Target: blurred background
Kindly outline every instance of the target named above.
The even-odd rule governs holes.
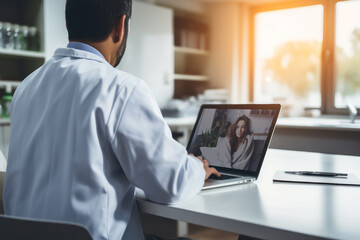
[[[256,103],[280,103],[283,108],[270,147],[274,148],[360,156],[360,124],[358,118],[360,103],[360,1],[354,0],[158,0],[134,0],[130,34],[126,53],[119,68],[143,79],[152,90],[174,137],[186,146],[200,106],[205,103],[231,103],[235,104]],[[15,89],[24,78],[52,56],[56,48],[65,47],[68,42],[65,24],[65,0],[0,0],[0,150],[7,156],[10,133],[9,108]],[[176,221],[173,226],[178,235],[190,234],[198,239],[236,239],[237,235],[192,226]]]

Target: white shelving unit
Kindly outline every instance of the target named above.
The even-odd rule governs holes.
[[[4,8],[0,8],[1,21],[16,24],[28,26],[35,26],[37,29],[37,35],[38,37],[36,45],[40,48],[36,51],[20,50],[0,48],[0,80],[21,81],[29,74],[44,63],[45,59],[43,35],[44,35],[44,20],[43,18],[44,0],[18,1],[4,0]],[[3,92],[1,92],[0,99],[2,96]]]
[[[45,59],[45,53],[43,52],[29,51],[19,50],[15,50],[1,49],[0,47],[0,55],[5,56],[10,56],[22,58],[24,57],[27,58],[32,58]]]
[[[11,92],[12,88],[14,88],[18,87],[18,85],[22,82],[20,81],[10,81],[0,80],[0,88],[5,88],[6,90],[6,92]]]
[[[195,96],[202,93],[208,83],[210,79],[208,75],[205,74],[205,70],[207,62],[208,56],[210,55],[209,51],[200,49],[196,49],[192,48],[175,46],[174,49],[175,66],[174,77],[174,97],[180,99],[187,98],[191,96]]]
[[[182,74],[174,74],[174,79],[177,80],[195,81],[208,81],[209,79],[209,77],[204,75],[198,75]]]
[[[53,55],[54,50],[59,47],[66,47],[67,37],[64,12],[66,0],[21,0],[17,1],[9,0],[0,0],[5,2],[1,3],[0,14],[0,21],[15,24],[37,27],[39,35],[39,51],[13,50],[0,48],[0,88],[1,92],[0,99],[6,91],[12,90],[28,75],[40,66]],[[10,121],[6,118],[0,118],[0,149],[7,159],[10,134]]]
[[[175,44],[174,49],[174,83],[175,81],[174,90],[174,98],[183,99],[201,94],[209,83],[210,79],[207,73],[207,66],[209,57],[211,53],[207,50],[208,44],[208,37],[206,24],[203,21],[203,16],[199,14],[191,14],[187,12],[180,12],[175,13],[174,24],[174,40]]]
[[[186,54],[201,55],[205,56],[209,55],[209,51],[205,50],[189,48],[185,47],[180,47],[176,46],[174,47],[175,53],[182,54],[180,53]]]
[[[201,81],[208,81],[209,77],[203,74],[202,68],[203,68],[204,62],[209,55],[210,55],[209,51],[205,50],[185,47],[174,46],[175,63],[175,67],[174,80]]]

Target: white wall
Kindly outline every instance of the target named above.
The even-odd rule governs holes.
[[[173,97],[174,89],[173,73],[174,71],[174,58],[173,35],[173,12],[171,9],[137,1],[133,1],[133,15],[130,21],[130,31],[128,39],[127,48],[124,56],[118,68],[134,75],[144,80],[152,90],[160,107],[165,106],[168,101]]]
[[[60,47],[66,47],[68,42],[68,36],[66,28],[65,13],[65,8],[66,0],[44,0],[44,48],[46,57],[46,61],[47,60],[52,57],[55,50]]]
[[[210,60],[207,72],[210,77],[210,87],[215,88],[227,88],[231,94],[231,103],[243,103],[248,102],[248,30],[249,20],[248,22],[249,8],[247,4],[236,2],[212,2],[204,4],[205,10],[210,26]]]

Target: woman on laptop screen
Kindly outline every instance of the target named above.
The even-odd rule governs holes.
[[[244,170],[251,174],[256,173],[257,175],[261,165],[277,119],[278,114],[281,106],[275,104],[267,105],[251,104],[253,105],[203,105],[200,111],[187,147],[189,153],[207,160],[210,165],[216,167],[222,167],[222,170],[227,169],[234,173],[234,170]]]
[[[233,122],[228,122],[229,125],[226,126],[224,135],[218,133],[219,137],[218,136],[216,146],[210,146],[204,144],[199,148],[201,153],[202,157],[208,161],[210,165],[222,167],[233,168],[243,170],[247,170],[249,167],[252,155],[253,155],[255,142],[254,140],[254,136],[251,130],[251,119],[244,114],[242,114]],[[223,119],[224,123],[229,120]],[[214,129],[217,130],[216,126]],[[230,110],[228,113],[230,114]]]
[[[218,162],[219,166],[230,167],[238,169],[246,169],[250,159],[254,151],[254,144],[253,135],[250,130],[251,128],[251,121],[246,115],[242,115],[229,127],[227,136],[219,143],[218,150],[219,161]]]

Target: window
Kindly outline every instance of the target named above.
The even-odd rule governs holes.
[[[344,108],[350,102],[360,108],[360,20],[359,16],[360,8],[360,1],[349,1],[345,2],[338,2],[336,5],[336,24],[335,35],[336,49],[335,53],[336,69],[336,76],[335,107],[340,108]]]
[[[254,8],[253,14],[251,64],[252,81],[250,85],[250,95],[253,102],[277,102],[283,105],[283,116],[303,115],[308,110],[319,109],[324,114],[344,114],[348,112],[346,108],[348,101],[360,108],[360,20],[357,16],[360,11],[360,1],[322,0],[304,0],[296,3],[292,2],[258,7]]]

